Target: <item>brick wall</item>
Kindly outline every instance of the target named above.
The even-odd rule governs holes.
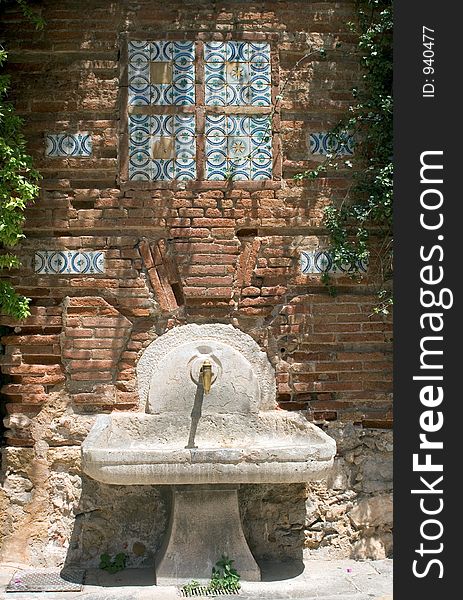
[[[139,410],[134,369],[144,346],[169,328],[185,323],[229,322],[253,336],[266,351],[277,372],[278,402],[283,409],[305,411],[309,418],[323,426],[332,420],[370,428],[391,427],[391,321],[374,314],[375,264],[361,282],[337,276],[338,296],[330,296],[317,275],[302,275],[299,263],[301,249],[325,248],[328,242],[322,226],[323,208],[330,201],[342,201],[352,181],[350,170],[311,182],[295,183],[292,175],[320,163],[320,157],[309,153],[308,133],[326,131],[346,110],[351,100],[350,90],[360,79],[354,38],[345,30],[354,10],[354,1],[212,1],[190,0],[89,1],[46,0],[37,6],[48,24],[38,33],[13,9],[4,10],[2,35],[9,54],[8,68],[12,78],[12,98],[25,121],[28,146],[43,177],[40,198],[27,210],[26,239],[18,250],[23,267],[6,275],[21,292],[32,298],[32,316],[20,323],[3,316],[0,323],[11,328],[4,340],[2,403],[7,414],[5,438],[8,445],[38,447],[43,414],[54,420],[51,398],[60,397],[59,409],[76,416],[111,410]],[[186,38],[204,32],[233,37],[248,32],[270,35],[278,48],[280,86],[284,86],[280,115],[282,180],[258,187],[228,182],[221,186],[174,186],[169,189],[133,189],[119,184],[121,130],[124,120],[119,73],[122,35],[143,31],[150,40],[161,32],[184,33]],[[74,275],[37,273],[34,269],[34,254],[45,251],[102,251],[105,255],[105,273]],[[89,157],[45,157],[45,133],[90,131],[93,149]],[[49,445],[79,445],[80,438],[66,421],[58,433],[45,436]],[[308,49],[327,48],[326,60],[316,51],[293,70]]]

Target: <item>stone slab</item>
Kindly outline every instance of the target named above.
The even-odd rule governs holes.
[[[186,414],[190,411],[189,404],[193,400],[197,385],[191,375],[194,370],[194,363],[198,358],[211,361],[218,379],[211,389],[210,408],[204,408],[215,412],[219,409],[223,413],[224,391],[226,395],[225,401],[231,405],[225,412],[238,411],[253,412],[275,408],[276,387],[274,370],[266,354],[249,335],[230,325],[216,323],[202,325],[192,324],[176,327],[159,337],[147,347],[137,365],[137,375],[141,404],[147,403],[148,412],[159,412],[180,410]]]
[[[101,482],[126,485],[147,484],[259,483],[296,483],[322,478],[332,466],[335,452],[335,441],[301,414],[275,410],[261,412],[255,416],[232,414],[201,416],[195,426],[194,448],[191,443],[191,422],[186,416],[171,414],[149,415],[141,413],[100,415],[82,446],[82,467],[85,473]]]

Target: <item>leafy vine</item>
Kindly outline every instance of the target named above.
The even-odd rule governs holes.
[[[349,114],[330,131],[334,151],[316,168],[296,175],[295,180],[313,180],[336,169],[357,167],[354,173],[354,182],[341,203],[328,205],[325,209],[324,223],[330,235],[330,250],[335,265],[339,266],[349,264],[354,277],[359,271],[359,263],[368,261],[378,266],[379,275],[378,303],[374,309],[376,313],[387,314],[392,304],[392,293],[390,283],[392,272],[392,232],[393,150],[392,127],[393,104],[392,95],[392,0],[357,0],[357,20],[348,24],[349,29],[358,35],[358,50],[363,71],[363,86],[352,90],[354,102],[349,109]],[[347,135],[354,135],[356,142],[355,158],[345,160],[341,150]],[[330,278],[326,275],[323,280],[330,286]]]
[[[32,160],[26,151],[26,143],[22,132],[23,120],[16,115],[12,103],[7,100],[10,81],[9,75],[0,74],[0,247],[2,251],[0,255],[0,270],[15,268],[21,265],[16,255],[11,251],[24,236],[23,232],[24,212],[26,208],[34,199],[38,195],[40,175],[32,166]],[[30,300],[17,293],[9,281],[3,280],[0,283],[0,311],[19,319],[27,317],[30,313],[29,308]],[[37,29],[43,28],[44,23],[40,16],[32,10],[26,0],[15,0],[26,19],[33,23]],[[7,56],[5,49],[0,44],[0,67],[4,66]],[[0,0],[0,5],[6,2]]]

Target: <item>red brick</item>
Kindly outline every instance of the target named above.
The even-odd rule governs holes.
[[[95,370],[93,369],[101,370],[110,369],[114,366],[113,361],[109,360],[90,360],[69,360],[68,367],[74,371],[81,370]]]
[[[91,371],[90,373],[87,368],[87,370],[80,372],[73,373],[73,380],[78,381],[111,381],[112,377],[111,373],[107,372]],[[93,403],[98,404],[98,400],[94,396]]]

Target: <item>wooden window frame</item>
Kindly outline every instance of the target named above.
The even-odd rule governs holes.
[[[119,121],[119,163],[118,180],[121,190],[210,190],[243,189],[248,190],[281,189],[282,161],[280,104],[278,100],[279,88],[279,72],[277,43],[279,38],[278,34],[271,34],[248,32],[224,33],[209,33],[188,31],[171,33],[152,31],[120,35],[120,76]],[[195,180],[147,181],[131,181],[128,177],[129,151],[128,115],[141,113],[146,114],[196,114],[196,162],[197,176]],[[272,178],[261,180],[231,180],[217,181],[205,179],[205,128],[206,114],[214,114],[230,115],[272,115]],[[131,41],[195,41],[195,104],[183,106],[158,106],[128,107],[128,44]],[[204,43],[209,41],[266,42],[270,43],[271,85],[271,103],[270,107],[254,106],[205,106],[204,58]]]

